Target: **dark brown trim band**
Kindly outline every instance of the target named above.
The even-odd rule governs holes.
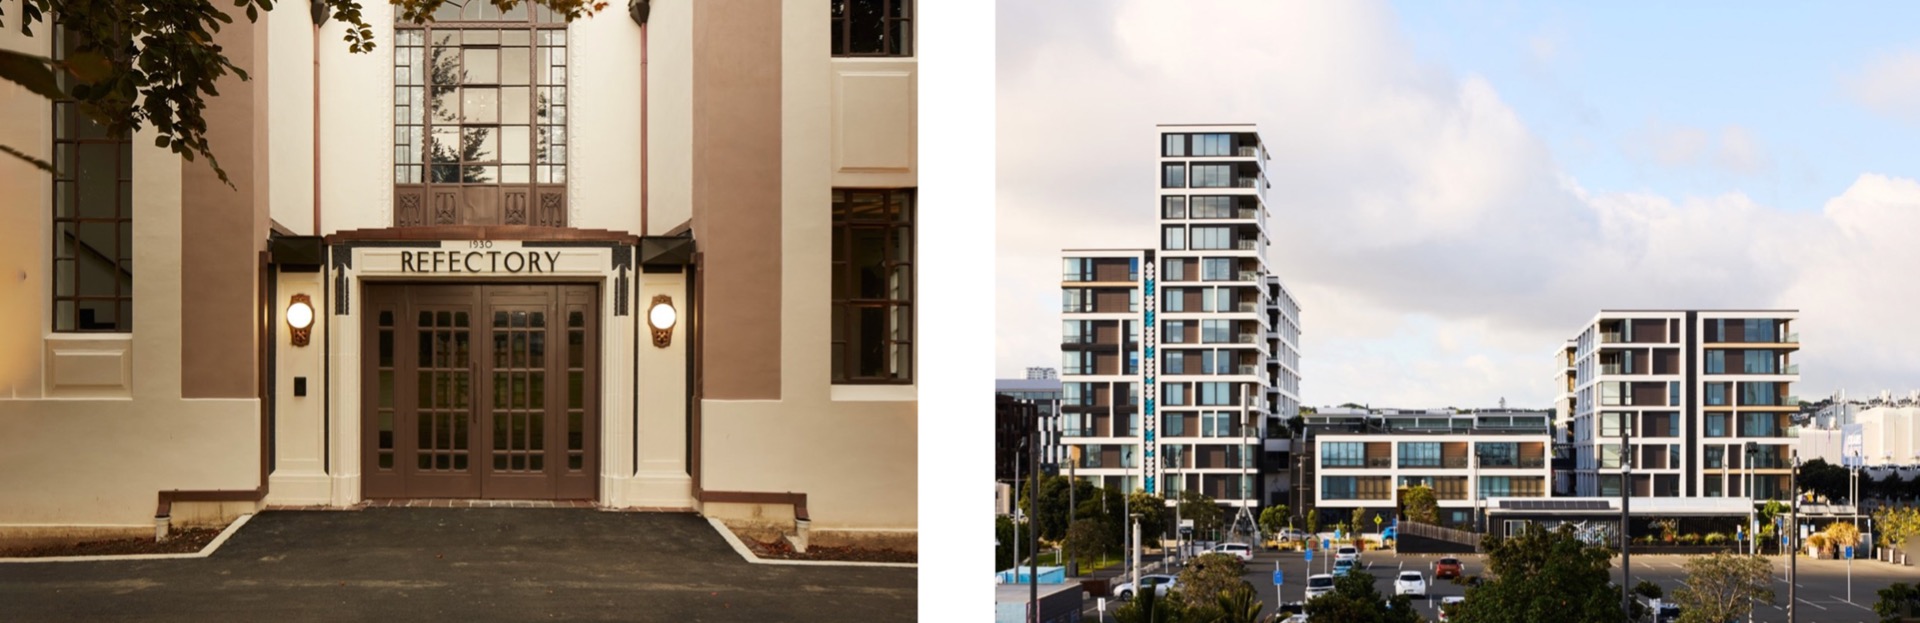
[[[587,229],[525,225],[436,225],[418,227],[370,228],[341,231],[324,237],[328,245],[357,241],[425,241],[458,240],[533,241],[584,241],[611,242],[626,245],[638,245],[640,236],[626,232],[600,229]]]

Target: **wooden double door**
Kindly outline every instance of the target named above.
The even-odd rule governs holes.
[[[381,284],[365,286],[363,333],[363,495],[372,498],[595,499],[599,483],[597,289],[591,285],[425,285]]]

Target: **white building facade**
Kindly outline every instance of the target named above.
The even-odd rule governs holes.
[[[1066,250],[1063,280],[1063,443],[1082,447],[1076,473],[1123,490],[1144,490],[1172,498],[1193,490],[1233,507],[1258,507],[1275,486],[1267,476],[1284,466],[1268,458],[1267,427],[1298,413],[1299,307],[1274,274],[1265,254],[1271,240],[1265,169],[1268,157],[1255,128],[1249,125],[1158,125],[1158,247],[1148,250]]]
[[[1585,325],[1564,351],[1569,360],[1571,432],[1575,461],[1572,477],[1575,496],[1620,496],[1624,461],[1631,459],[1634,497],[1731,497],[1785,499],[1795,432],[1791,416],[1800,409],[1791,385],[1798,380],[1798,366],[1792,360],[1800,345],[1793,325],[1797,314],[1790,310],[1603,310]]]

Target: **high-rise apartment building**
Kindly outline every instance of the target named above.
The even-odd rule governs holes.
[[[1149,249],[1067,250],[1062,282],[1062,444],[1081,449],[1075,472],[1106,487],[1144,490],[1171,498],[1195,490],[1232,507],[1253,507],[1277,495],[1286,477],[1263,478],[1286,461],[1268,458],[1264,441],[1269,425],[1298,413],[1298,305],[1270,269],[1265,253],[1271,239],[1265,170],[1268,155],[1252,125],[1158,125],[1157,248]]]
[[[1795,444],[1792,416],[1800,408],[1791,388],[1798,379],[1798,366],[1791,360],[1800,343],[1792,325],[1798,314],[1790,310],[1638,311],[1601,310],[1563,350],[1574,455],[1573,488],[1577,496],[1619,496],[1623,461],[1630,459],[1633,497],[1749,497],[1783,499],[1788,488],[1791,452]],[[1630,450],[1622,453],[1623,435]]]

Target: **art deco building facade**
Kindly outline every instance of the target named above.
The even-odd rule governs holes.
[[[375,50],[350,54],[339,20],[316,24],[303,5],[235,19],[218,41],[253,80],[224,79],[206,111],[210,144],[234,182],[229,189],[205,166],[156,147],[150,130],[118,141],[25,89],[0,90],[0,143],[57,163],[59,175],[0,159],[0,263],[8,267],[0,336],[0,533],[152,531],[155,521],[211,520],[274,505],[351,507],[376,498],[586,499],[601,507],[691,509],[732,522],[786,522],[810,514],[817,544],[830,534],[911,536],[916,528],[916,64],[912,1],[709,0],[653,3],[645,17],[615,7],[571,23],[528,5],[503,14],[486,2],[448,3],[429,25],[402,21],[388,3],[364,3]],[[0,47],[57,56],[52,38],[5,30]],[[285,320],[296,307],[311,313],[298,329]]]
[[[1298,306],[1274,275],[1265,254],[1271,239],[1265,170],[1267,155],[1256,130],[1250,125],[1186,126],[1159,125],[1156,249],[1065,250],[1063,278],[1062,444],[1081,448],[1076,473],[1112,488],[1147,491],[1170,497],[1195,490],[1231,506],[1260,507],[1272,486],[1262,474],[1278,462],[1265,459],[1269,421],[1293,417],[1298,406]]]
[[[1792,415],[1800,409],[1791,385],[1798,380],[1798,366],[1792,361],[1800,342],[1793,326],[1797,314],[1789,310],[1698,310],[1648,311],[1602,310],[1562,350],[1570,395],[1562,397],[1569,407],[1575,463],[1572,478],[1575,496],[1620,496],[1623,464],[1622,437],[1627,438],[1624,458],[1631,458],[1631,494],[1636,497],[1750,497],[1783,500],[1787,495],[1791,453],[1796,443]]]

